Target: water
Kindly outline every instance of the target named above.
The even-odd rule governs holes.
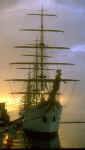
[[[85,131],[84,133],[85,129],[85,124],[63,124],[61,125],[60,126],[59,132],[60,136],[60,142],[61,148],[85,148]],[[25,148],[26,144],[25,145],[22,131],[18,131],[16,135],[16,137],[13,141],[11,148],[13,149],[18,148],[18,149],[21,148]],[[35,139],[34,145],[36,142],[36,146],[41,146],[43,149],[43,146],[48,147],[49,147],[49,143],[48,141],[46,142],[45,140],[45,142],[38,140],[40,141],[36,140]],[[1,150],[2,148],[6,148],[7,133],[5,133],[4,136],[3,140],[3,144],[1,148],[0,146]],[[57,144],[56,140],[58,139],[54,138],[56,139],[52,139],[51,144],[51,145],[56,147],[56,142]],[[28,144],[29,149],[32,145],[32,144],[29,139]]]
[[[16,149],[25,148],[23,135],[21,131],[18,131],[16,134],[16,136],[13,140],[10,148],[12,149]],[[7,145],[8,133],[5,133],[4,136],[2,146],[1,144],[0,149],[5,149],[3,148],[7,149]]]
[[[65,125],[60,125],[60,132],[59,130],[60,134],[60,137],[61,147],[66,148],[85,148],[85,139],[84,141],[85,137],[85,124],[63,124]]]

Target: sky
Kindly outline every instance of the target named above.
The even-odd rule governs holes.
[[[32,27],[36,27],[39,22],[39,18],[35,18],[35,23],[34,20],[30,17],[26,15],[26,14],[30,12],[35,12],[40,9],[40,4],[43,3],[45,9],[49,12],[56,13],[57,17],[56,18],[56,22],[55,24],[55,19],[51,20],[50,19],[44,24],[47,25],[47,23],[51,24],[48,28],[52,27],[64,29],[64,34],[63,39],[60,34],[59,34],[55,39],[53,34],[46,35],[47,39],[46,38],[47,43],[49,40],[51,44],[57,44],[58,42],[63,45],[63,42],[59,42],[64,40],[64,44],[69,47],[70,47],[71,50],[65,58],[61,58],[64,60],[67,60],[71,62],[76,64],[73,70],[69,70],[69,74],[72,78],[76,78],[81,80],[78,84],[74,85],[72,90],[70,93],[70,95],[66,96],[65,105],[63,115],[67,120],[69,115],[64,116],[66,115],[64,114],[72,114],[70,119],[74,119],[75,121],[75,118],[85,120],[85,115],[84,111],[85,105],[85,93],[84,95],[85,87],[85,69],[84,65],[85,61],[85,0],[32,0],[4,0],[2,1],[0,0],[0,53],[0,100],[9,98],[8,94],[10,90],[10,85],[4,81],[8,78],[20,76],[22,72],[19,74],[13,70],[15,67],[14,68],[9,66],[9,63],[13,61],[19,61],[23,59],[20,55],[24,53],[23,52],[23,50],[20,50],[14,49],[14,46],[19,43],[30,43],[35,42],[34,41],[39,34],[34,35],[30,33],[23,33],[18,30],[22,28]],[[55,55],[55,52],[52,52],[53,55]],[[25,51],[24,51],[25,54],[27,52]],[[66,90],[66,86],[65,84],[65,88]],[[9,103],[11,103],[9,99]],[[69,87],[70,89],[70,84]]]

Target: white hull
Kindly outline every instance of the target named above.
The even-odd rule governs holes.
[[[59,110],[55,107],[57,106],[53,106],[48,113],[47,111],[46,113],[46,107],[34,106],[36,107],[33,107],[28,111],[24,114],[23,129],[30,131],[40,132],[47,133],[57,132],[59,127],[59,123],[61,114],[61,110]]]

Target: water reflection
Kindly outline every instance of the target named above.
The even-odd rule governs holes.
[[[53,149],[60,148],[60,142],[58,137],[56,135],[56,137],[50,140],[47,141],[43,140],[45,141],[40,140],[36,140],[36,138],[33,142],[32,147],[35,148],[40,148],[44,149],[42,148]]]
[[[62,148],[85,148],[85,131],[84,133],[85,129],[85,124],[62,124],[61,126],[60,124],[59,135],[59,139],[57,139],[57,137],[53,139],[50,140],[52,141],[45,141],[37,139],[28,140],[28,145],[30,149],[31,145],[33,147],[39,147],[43,149],[44,148],[50,147],[53,148],[57,148],[55,147],[60,146]],[[12,148],[16,148],[20,149],[21,148],[25,148],[26,145],[25,145],[23,133],[22,131],[18,131],[17,134],[17,135],[12,144]],[[7,133],[4,133],[3,136],[3,145],[0,145],[0,149],[5,148],[6,148],[7,138]],[[59,140],[59,145],[57,145],[57,141]],[[1,136],[0,138],[1,140]]]
[[[52,138],[51,136],[51,138],[47,137],[42,138],[40,137],[39,139],[39,136],[33,136],[35,137],[31,136],[27,137],[25,135],[25,148],[36,148],[45,149],[43,148],[49,149],[53,149],[60,148],[60,142],[59,137],[57,134],[56,136]]]
[[[56,148],[60,148],[60,145],[59,136],[57,136],[54,138],[47,140],[43,140],[45,139],[41,140],[43,139],[29,137],[29,138],[25,136],[24,136],[23,132],[24,133],[22,130],[20,131],[21,130],[17,131],[16,136],[13,140],[11,144],[11,147],[8,148],[14,149],[15,148],[20,148],[18,149],[23,148],[30,148],[28,149],[35,148],[39,148],[43,149],[44,148],[51,149]],[[7,148],[7,142],[8,134],[5,134],[3,140],[2,145],[1,143],[0,149],[5,148]]]
[[[5,148],[6,148],[7,135],[7,133],[3,131],[4,130],[0,128],[0,149]]]

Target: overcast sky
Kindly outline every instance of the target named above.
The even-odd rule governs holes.
[[[46,9],[50,12],[56,13],[57,16],[56,21],[57,25],[51,23],[56,20],[48,20],[52,27],[56,27],[64,29],[65,33],[64,32],[64,37],[65,45],[70,47],[72,51],[68,56],[67,60],[71,62],[76,64],[76,69],[77,69],[74,74],[74,78],[78,78],[81,80],[79,84],[78,85],[77,89],[74,94],[73,99],[72,101],[68,102],[69,106],[66,110],[66,112],[73,110],[71,109],[76,110],[74,114],[80,110],[83,117],[85,116],[83,113],[85,105],[85,100],[84,102],[85,97],[84,93],[85,89],[85,69],[84,65],[85,61],[85,0],[47,0],[41,0],[41,4],[43,2],[45,10]],[[15,75],[16,77],[16,73],[12,72],[9,67],[9,62],[22,59],[20,56],[21,52],[24,52],[21,50],[17,50],[13,48],[17,43],[22,43],[27,42],[29,43],[33,41],[31,40],[35,40],[35,36],[32,35],[34,34],[28,33],[21,33],[18,29],[25,27],[37,26],[37,23],[39,23],[39,18],[38,18],[37,22],[35,17],[35,21],[34,23],[32,18],[25,16],[29,12],[35,11],[40,9],[40,0],[5,0],[0,0],[0,69],[0,95],[7,95],[8,91],[8,86],[7,82],[2,81],[9,77],[11,77],[11,73]],[[53,34],[51,38],[50,35],[48,39],[45,40],[54,40],[55,42],[55,38],[53,39],[54,35]],[[59,40],[62,39],[63,41],[63,38],[59,38]],[[54,44],[55,43],[56,45],[56,42],[52,43]],[[75,114],[74,119],[76,116]],[[54,52],[53,53],[55,56]]]

